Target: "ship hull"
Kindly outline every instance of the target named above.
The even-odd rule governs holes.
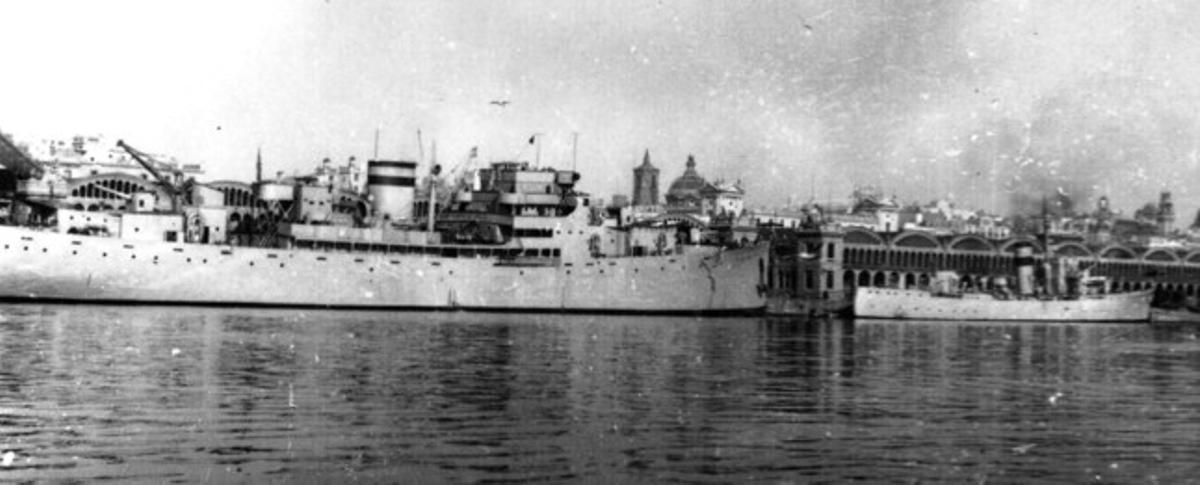
[[[1032,321],[1144,322],[1149,320],[1152,291],[1111,294],[1098,297],[1069,300],[997,299],[985,294],[969,294],[959,297],[935,296],[924,290],[884,288],[860,288],[856,291],[854,307],[855,316],[862,318],[907,319],[931,320]]]
[[[756,313],[765,308],[761,282],[766,251],[765,245],[723,251],[701,247],[687,248],[683,254],[624,258],[596,258],[546,266],[511,266],[490,258],[459,258],[419,255],[218,246],[138,241],[43,232],[14,227],[0,227],[0,300],[162,304],[397,309],[665,313]]]

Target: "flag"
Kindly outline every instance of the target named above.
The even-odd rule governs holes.
[[[532,135],[529,139],[529,144],[534,144],[537,135],[535,134],[536,135]]]

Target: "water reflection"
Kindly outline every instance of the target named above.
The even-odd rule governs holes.
[[[876,481],[1184,481],[1197,472],[1196,436],[1200,436],[1200,348],[1195,327],[1180,326],[963,323],[661,317],[655,318],[498,314],[323,312],[17,305],[0,307],[0,449],[15,453],[10,467],[0,467],[0,480],[47,479],[195,480],[378,481],[742,481],[755,480],[838,481],[857,479]]]

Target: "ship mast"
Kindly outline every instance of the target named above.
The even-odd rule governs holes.
[[[427,220],[427,232],[433,232],[435,224],[436,202],[436,195],[437,191],[436,184],[436,178],[439,174],[441,170],[441,165],[434,164],[431,169],[428,183],[429,193]]]
[[[1050,215],[1045,195],[1042,196],[1042,215],[1040,241],[1042,245],[1043,253],[1042,264],[1045,286],[1047,293],[1052,294],[1059,294],[1059,289],[1057,286],[1058,279],[1055,274],[1054,267],[1051,260],[1051,252],[1049,244],[1049,235],[1051,226],[1050,221]]]
[[[418,160],[420,163],[424,163],[424,150],[421,130],[418,129],[416,134],[418,143]]]
[[[1048,237],[1050,229],[1049,214],[1046,197],[1043,194],[1041,208],[1041,226],[1040,241],[1042,244],[1043,252],[1044,256],[1049,254]]]

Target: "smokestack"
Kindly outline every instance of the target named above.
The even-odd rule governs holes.
[[[261,184],[262,180],[262,164],[261,147],[259,147],[257,151],[256,160],[256,182]]]
[[[381,216],[386,216],[393,221],[402,221],[411,219],[414,199],[415,176],[417,164],[415,161],[396,161],[368,160],[367,165],[367,190],[371,197],[372,208],[375,213]]]

